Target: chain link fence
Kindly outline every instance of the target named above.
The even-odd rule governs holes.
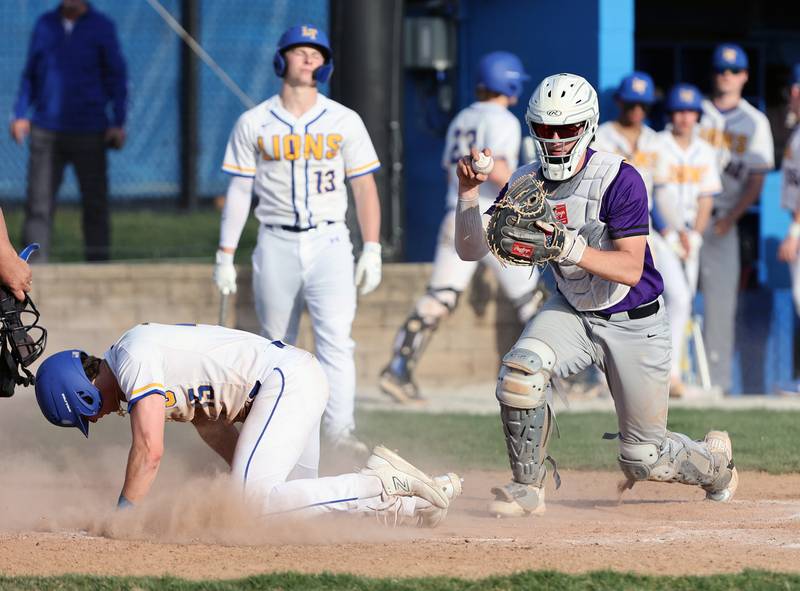
[[[124,149],[110,154],[109,170],[112,199],[176,199],[180,190],[180,64],[181,40],[146,0],[93,0],[92,5],[115,21],[123,54],[128,66],[129,102],[127,128],[128,140]],[[278,37],[288,26],[307,21],[327,30],[329,17],[327,0],[196,0],[200,5],[200,29],[197,41],[255,103],[261,102],[279,90],[279,81],[273,73],[272,58]],[[209,68],[200,64],[198,179],[199,196],[211,196],[225,192],[227,180],[220,167],[228,136],[237,118],[246,108]],[[0,108],[10,117],[24,66],[31,32],[37,18],[43,13],[56,7],[58,3],[39,0],[4,0],[0,6]],[[0,136],[0,198],[5,202],[21,202],[25,195],[28,148],[18,146],[5,131]],[[60,200],[75,201],[79,195],[74,175],[69,169],[59,195]],[[181,0],[158,0],[165,9],[180,22]]]

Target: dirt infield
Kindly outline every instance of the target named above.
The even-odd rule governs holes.
[[[750,472],[742,474],[739,495],[726,506],[702,501],[702,491],[678,485],[639,484],[618,505],[616,491],[617,473],[564,472],[562,489],[549,494],[547,514],[536,518],[501,520],[488,516],[483,509],[489,497],[489,487],[505,480],[507,473],[472,472],[465,474],[465,491],[442,526],[436,530],[386,529],[369,520],[343,518],[265,530],[233,508],[214,509],[215,481],[195,481],[202,488],[193,499],[188,490],[199,488],[185,481],[177,497],[162,490],[158,506],[146,508],[135,518],[100,510],[97,499],[107,496],[104,485],[82,489],[78,482],[69,482],[58,492],[46,474],[23,486],[0,486],[0,573],[11,575],[47,575],[69,573],[120,575],[174,575],[189,578],[231,578],[260,573],[290,570],[311,573],[324,571],[382,577],[445,575],[473,578],[528,569],[553,569],[570,573],[609,569],[651,574],[709,574],[753,568],[800,573],[800,475],[776,476]],[[170,497],[179,510],[164,505]]]

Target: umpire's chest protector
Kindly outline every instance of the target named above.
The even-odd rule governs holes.
[[[609,187],[617,175],[624,159],[617,155],[605,152],[594,152],[580,172],[566,181],[560,182],[547,181],[545,185],[550,194],[548,201],[557,219],[570,229],[577,230],[586,239],[589,246],[603,250],[612,250],[613,246],[606,225],[599,218],[602,201]],[[623,284],[607,280],[592,274],[575,265],[552,264],[559,290],[573,307],[580,311],[590,311],[603,310],[620,302],[629,293],[630,287]]]

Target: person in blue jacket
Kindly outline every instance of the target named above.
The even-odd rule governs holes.
[[[61,183],[65,166],[70,163],[74,166],[82,197],[82,220],[87,260],[107,260],[109,256],[110,232],[106,148],[120,149],[125,141],[127,85],[126,63],[121,53],[114,24],[108,17],[83,0],[63,0],[59,6],[39,17],[32,32],[28,53],[12,115],[10,130],[12,138],[20,144],[30,134],[30,155],[28,167],[26,209],[23,236],[24,243],[38,242],[42,245],[39,261],[46,261],[50,251],[50,236],[57,192]]]

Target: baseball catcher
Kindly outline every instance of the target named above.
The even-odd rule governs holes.
[[[539,158],[515,171],[491,209],[485,235],[477,193],[486,176],[472,171],[471,162],[479,156],[476,149],[459,164],[459,198],[456,217],[456,250],[463,259],[475,260],[490,251],[507,264],[535,265],[550,264],[559,290],[527,325],[511,350],[503,357],[495,391],[511,466],[511,482],[494,488],[490,512],[500,516],[535,515],[545,511],[544,484],[549,459],[556,477],[555,463],[548,455],[548,446],[555,425],[550,384],[552,377],[566,378],[595,364],[605,375],[617,410],[618,433],[609,436],[619,441],[618,462],[629,487],[638,481],[677,482],[702,488],[710,501],[730,501],[739,483],[730,438],[725,431],[710,430],[701,442],[667,429],[671,344],[669,327],[663,305],[663,280],[655,267],[646,239],[649,229],[648,197],[641,175],[618,155],[588,148],[600,118],[596,92],[584,78],[570,74],[558,74],[545,78],[530,98],[526,118]]]

